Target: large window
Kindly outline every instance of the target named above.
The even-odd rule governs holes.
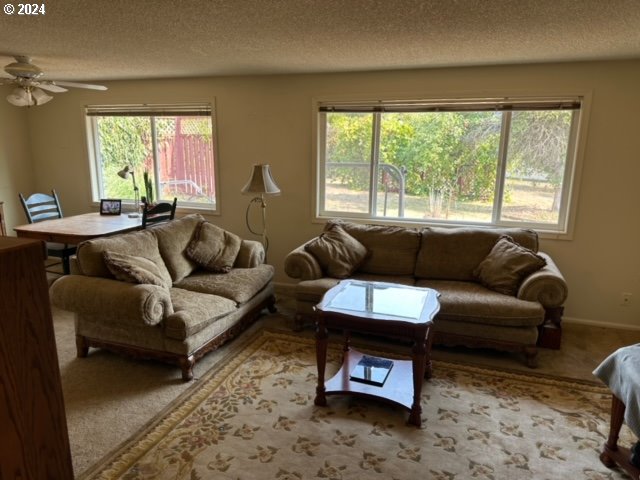
[[[575,160],[577,130],[581,108],[581,98],[564,99],[470,100],[463,101],[347,103],[319,103],[319,137],[318,216],[393,220],[432,223],[477,224],[531,227],[549,231],[564,232],[567,227],[569,200]]]
[[[172,201],[176,196],[180,207],[198,207],[216,210],[216,164],[211,107],[207,105],[138,106],[129,105],[125,106],[89,106],[86,111],[93,161],[94,201],[103,198],[116,198],[132,201],[134,197],[133,185],[130,179],[123,180],[117,173],[126,166],[132,167],[141,197],[146,195],[145,178],[150,183],[155,201]]]

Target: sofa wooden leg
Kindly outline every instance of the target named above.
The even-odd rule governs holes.
[[[180,365],[182,372],[182,379],[185,381],[190,381],[194,378],[193,371],[193,367],[195,363],[195,359],[192,355],[188,357],[180,357]]]
[[[560,349],[561,345],[562,329],[562,318],[564,307],[547,307],[545,310],[545,319],[542,325],[538,327],[539,332],[537,344],[540,347],[554,349]]]
[[[76,341],[77,357],[80,358],[86,358],[88,355],[89,350],[89,346],[87,341],[85,337],[80,335],[76,335]]]
[[[272,314],[277,312],[276,301],[276,300],[275,296],[273,296],[269,298],[267,306],[268,311]]]
[[[530,368],[535,368],[538,366],[537,359],[538,349],[534,346],[527,346],[522,350],[524,350],[525,360],[526,365]]]

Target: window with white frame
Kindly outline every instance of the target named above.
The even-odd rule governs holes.
[[[322,102],[318,104],[318,216],[392,220],[436,224],[477,224],[529,227],[547,231],[566,232],[575,161],[578,130],[582,99],[577,98],[526,98],[432,101]]]
[[[217,171],[212,109],[210,105],[118,105],[114,106],[88,106],[86,112],[90,148],[93,160],[93,187],[94,201],[104,198],[118,198],[126,201],[134,199],[134,193],[131,180],[121,178],[117,173],[126,166],[132,169],[141,196],[152,196],[153,201],[172,201],[176,196],[180,207],[205,208],[216,211]]]

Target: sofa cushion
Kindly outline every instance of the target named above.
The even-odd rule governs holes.
[[[350,235],[338,224],[332,224],[329,229],[324,231],[321,235],[306,244],[304,248],[316,258],[324,271],[328,276],[341,279],[349,277],[360,265],[365,259],[368,253],[366,248],[360,242]]]
[[[241,245],[241,239],[236,235],[208,222],[202,221],[196,228],[193,236],[186,250],[187,257],[194,261],[201,267],[208,271],[220,273],[226,273],[230,271],[233,266]]]
[[[392,226],[370,225],[363,225],[347,222],[339,222],[334,220],[327,223],[325,230],[332,228],[332,224],[339,223],[345,231],[359,241],[367,250],[369,254],[357,271],[363,273],[397,275],[410,275],[414,273],[416,258],[420,244],[420,233],[414,229]]]
[[[166,318],[164,323],[166,336],[172,338],[179,340],[184,340],[190,336],[197,333],[218,319],[236,310],[236,306],[235,302],[226,298],[214,295],[199,293],[177,288],[172,288],[170,293],[174,309],[174,313]]]
[[[535,252],[538,252],[538,237],[536,231],[524,229],[466,228],[426,227],[421,231],[422,237],[419,251],[415,265],[415,274],[416,278],[468,281],[476,281],[474,271],[480,263],[489,253],[501,235],[509,235],[518,244]]]
[[[435,325],[441,318],[450,321],[457,321],[493,325],[514,327],[535,326],[540,325],[544,319],[544,309],[538,302],[521,300],[515,297],[496,292],[474,282],[449,281],[445,280],[418,280],[415,286],[433,288],[441,294],[440,299],[441,308],[435,320]]]
[[[508,295],[516,295],[520,285],[527,276],[539,270],[546,265],[545,259],[532,251],[515,243],[511,237],[507,235],[500,237],[486,258],[479,264],[474,273],[480,282],[489,289]]]
[[[170,288],[172,283],[171,277],[163,262],[154,263],[153,261],[142,256],[131,255],[108,251],[103,251],[103,257],[108,269],[114,275],[117,280],[132,283],[157,285],[166,288]]]
[[[149,230],[144,230],[108,237],[103,237],[83,242],[78,245],[76,256],[77,260],[76,265],[82,275],[110,278],[114,278],[113,274],[109,270],[104,260],[103,252],[106,251],[144,257],[159,265],[164,265],[163,259],[159,252],[158,241],[153,232]]]
[[[272,279],[274,272],[273,266],[265,264],[252,268],[234,268],[228,273],[213,273],[198,271],[178,282],[173,286],[196,292],[206,293],[221,296],[242,304],[248,301],[267,285]]]
[[[172,277],[174,283],[179,281],[191,273],[197,268],[197,264],[186,256],[186,248],[191,240],[196,228],[204,219],[200,214],[192,214],[154,227],[152,231],[157,237],[159,250]]]

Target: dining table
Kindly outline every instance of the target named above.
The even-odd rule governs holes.
[[[41,221],[36,223],[22,225],[14,227],[17,236],[42,240],[47,242],[76,245],[86,240],[123,233],[140,229],[142,228],[142,217],[130,217],[126,215],[106,215],[94,212]]]

